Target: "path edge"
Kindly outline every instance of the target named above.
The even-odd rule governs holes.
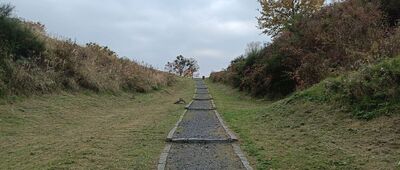
[[[172,128],[167,136],[166,141],[168,142],[172,141],[173,136],[178,127],[180,123],[183,119],[184,116],[188,110],[186,108],[185,110],[181,115],[179,119],[176,123],[174,127]]]
[[[240,148],[240,146],[238,144],[234,143],[233,142],[232,146],[234,150],[234,151],[241,161],[246,170],[253,170],[253,169],[250,165],[250,164],[244,154]]]
[[[211,105],[212,109],[210,110],[217,110],[217,108],[215,104],[213,99],[211,99],[211,103],[212,107]],[[210,96],[212,97],[211,94]]]
[[[238,139],[234,133],[226,126],[221,116],[220,115],[217,110],[214,110],[214,112],[223,128],[224,128],[225,132],[227,133],[232,141],[238,141]]]
[[[209,94],[208,93],[209,97],[208,99],[206,98],[204,99],[196,98],[196,95],[199,95],[195,93],[192,98],[192,100],[198,100],[202,101],[209,100],[213,100],[213,97]]]
[[[165,147],[160,156],[160,158],[158,163],[157,170],[164,170],[166,166],[167,160],[168,155],[171,148],[172,144],[167,143]]]
[[[208,87],[207,89],[206,87],[207,93],[202,92],[204,93],[199,93],[198,90],[198,88],[195,88],[195,94],[210,94]]]
[[[184,107],[186,108],[184,109],[189,110],[190,105],[195,101],[193,100],[191,100],[191,102]]]

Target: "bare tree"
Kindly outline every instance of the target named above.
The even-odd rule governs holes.
[[[14,9],[14,8],[15,7],[10,4],[0,4],[0,17],[9,17],[12,13]]]
[[[178,55],[175,60],[171,62],[168,62],[165,66],[165,70],[169,71],[168,72],[176,74],[180,76],[190,77],[194,76],[192,75],[199,70],[199,67],[196,60],[193,58],[186,58],[181,55]]]

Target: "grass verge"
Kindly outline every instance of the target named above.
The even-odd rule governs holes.
[[[213,96],[218,109],[230,128],[238,134],[242,147],[247,154],[252,165],[258,169],[400,169],[400,114],[392,114],[383,116],[370,120],[360,120],[345,112],[344,109],[308,99],[290,97],[276,102],[254,99],[225,85],[208,81],[208,85]]]
[[[193,94],[194,86],[191,80],[184,79],[177,82],[174,86],[146,94],[134,94],[123,93],[116,95],[104,94],[82,93],[72,94],[68,93],[29,97],[29,98],[1,101],[0,108],[0,169],[125,169],[153,169],[157,166],[158,157],[165,144],[165,137],[183,111],[184,106],[172,104],[179,98],[183,98],[189,102]]]

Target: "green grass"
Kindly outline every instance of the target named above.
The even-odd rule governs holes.
[[[391,115],[400,109],[400,57],[393,57],[395,58],[386,59],[377,64],[366,66],[359,71],[336,78],[332,78],[325,81],[323,83],[326,88],[326,94],[330,95],[333,100],[339,101],[349,109],[355,117],[368,120],[383,115]]]
[[[252,165],[258,169],[396,169],[400,169],[400,118],[399,114],[392,114],[388,116],[383,116],[367,121],[355,118],[341,108],[324,104],[325,97],[319,94],[322,87],[316,86],[304,95],[294,95],[279,101],[268,101],[249,97],[243,93],[224,85],[208,81],[209,87],[219,111],[230,128],[238,134],[240,142]]]
[[[157,164],[158,158],[165,145],[165,137],[173,126],[184,109],[184,105],[177,105],[173,104],[179,97],[189,101],[193,94],[194,86],[192,80],[179,80],[177,85],[146,94],[134,94],[123,93],[116,95],[107,94],[81,93],[72,94],[68,93],[9,99],[0,101],[0,169],[154,169]]]

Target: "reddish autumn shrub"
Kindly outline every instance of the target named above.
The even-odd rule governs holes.
[[[360,0],[348,0],[340,3],[335,3],[327,6],[310,16],[297,16],[287,28],[287,29],[274,38],[273,42],[257,53],[251,55],[247,54],[233,61],[226,71],[218,75],[215,81],[221,80],[226,83],[257,96],[268,96],[273,98],[289,94],[297,89],[304,89],[319,82],[327,77],[358,69],[365,64],[375,63],[384,58],[393,56],[399,53],[400,31],[395,29],[387,24],[386,15],[381,9],[380,2]]]
[[[370,2],[364,2],[357,0],[352,0],[328,6],[316,13],[312,17],[299,19],[293,26],[293,35],[291,39],[295,41],[293,44],[299,53],[296,54],[300,61],[300,65],[293,74],[299,81],[299,88],[309,87],[311,85],[317,83],[333,72],[358,69],[362,64],[373,62],[380,57],[377,53],[379,46],[384,40],[386,29],[383,23],[384,18],[377,4]]]

